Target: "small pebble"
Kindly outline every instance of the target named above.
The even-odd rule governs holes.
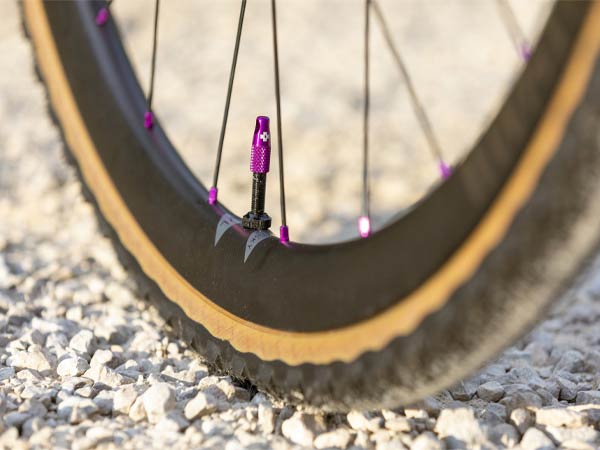
[[[218,405],[216,399],[204,392],[198,392],[198,394],[186,404],[184,411],[185,417],[188,420],[193,420],[201,417],[205,415],[210,414],[217,410]]]
[[[324,432],[326,428],[324,423],[321,417],[308,414],[301,412],[296,412],[293,416],[283,422],[281,429],[284,436],[294,443],[304,446],[312,446],[316,436]]]
[[[64,377],[71,377],[78,376],[84,373],[90,367],[88,363],[85,359],[78,356],[74,356],[63,359],[58,365],[57,368],[57,375]]]
[[[550,450],[555,448],[553,441],[545,434],[541,431],[535,428],[529,428],[524,434],[521,440],[520,445],[523,450]]]
[[[89,330],[81,330],[70,339],[69,343],[69,347],[74,350],[82,353],[88,355],[92,354],[95,347],[96,340],[94,334]]]
[[[349,431],[343,428],[341,428],[325,433],[318,435],[314,440],[314,447],[317,449],[329,449],[333,448],[340,449],[346,449],[350,442],[352,437]]]
[[[158,383],[150,387],[142,396],[141,396],[146,414],[150,423],[156,423],[166,414],[175,408],[176,404],[174,392],[173,388],[168,383]]]
[[[477,393],[478,397],[485,401],[492,402],[496,402],[501,399],[505,392],[503,386],[499,382],[495,381],[490,381],[481,385],[477,389]]]
[[[541,425],[559,427],[569,427],[569,428],[586,426],[588,423],[588,417],[578,411],[557,407],[552,407],[550,408],[544,408],[536,410],[535,414],[536,416],[536,423]]]

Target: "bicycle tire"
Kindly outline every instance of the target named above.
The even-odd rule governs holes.
[[[556,4],[533,56],[498,115],[454,174],[413,208],[368,239],[322,246],[282,245],[274,238],[264,240],[245,263],[246,231],[234,226],[214,245],[216,224],[224,214],[233,214],[220,205],[207,205],[207,192],[181,160],[157,121],[150,132],[139,123],[145,109],[144,98],[113,22],[99,29],[93,19],[102,2],[46,2],[29,0],[24,3],[24,21],[34,47],[40,75],[46,85],[51,106],[82,179],[102,221],[106,220],[116,245],[151,292],[153,300],[175,329],[218,369],[253,382],[257,387],[294,403],[305,403],[331,410],[398,406],[412,402],[465,376],[522,334],[571,280],[599,245],[600,189],[598,140],[594,130],[599,118],[600,77],[597,66],[600,37],[600,3],[564,2]]]

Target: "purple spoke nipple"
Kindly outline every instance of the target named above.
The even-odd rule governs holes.
[[[289,230],[287,226],[282,226],[284,225],[280,226],[280,242],[284,244],[289,242]]]
[[[209,191],[208,202],[211,205],[215,204],[217,201],[218,190],[217,187],[211,187]]]
[[[152,129],[153,127],[154,122],[153,119],[153,114],[151,111],[147,111],[144,115],[144,127],[147,129]]]
[[[95,21],[98,26],[104,26],[108,20],[109,16],[109,12],[108,8],[104,7],[102,7],[98,12],[96,16]]]
[[[210,205],[214,205],[216,202],[217,204],[217,195],[219,192],[219,190],[214,186],[210,188],[210,191],[208,191],[208,204]]]
[[[442,179],[446,180],[447,179],[451,176],[452,172],[452,171],[451,167],[445,164],[443,160],[439,162],[439,167],[441,174]]]
[[[523,60],[526,62],[531,58],[531,53],[532,55],[531,49],[528,43],[527,42],[523,42],[520,46],[520,54]]]
[[[361,216],[358,220],[358,227],[359,233],[362,238],[365,238],[369,236],[371,232],[371,227],[370,218],[367,216]]]

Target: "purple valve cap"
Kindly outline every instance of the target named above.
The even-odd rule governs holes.
[[[215,204],[217,201],[218,190],[217,187],[211,187],[209,191],[208,202],[211,205]]]
[[[258,116],[256,119],[255,129],[254,131],[251,150],[250,169],[252,173],[258,173],[265,174],[269,172],[270,164],[271,142],[271,137],[269,123],[269,118],[265,116]]]
[[[144,127],[147,129],[152,129],[153,127],[154,122],[153,118],[153,114],[151,111],[147,111],[144,115]]]
[[[265,211],[266,182],[270,164],[271,140],[269,125],[269,118],[265,116],[257,116],[251,149],[250,165],[250,169],[252,173],[252,186],[251,209],[247,214],[242,217],[242,224],[245,229],[266,230],[271,227],[271,218]]]
[[[100,26],[104,26],[106,23],[109,17],[109,12],[108,8],[104,7],[102,7],[98,12],[95,19],[97,25]]]

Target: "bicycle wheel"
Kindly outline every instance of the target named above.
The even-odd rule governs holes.
[[[600,77],[596,64],[600,42],[600,3],[566,2],[556,3],[534,54],[495,119],[454,173],[405,214],[366,239],[328,245],[283,244],[273,237],[264,240],[245,258],[249,231],[233,223],[215,244],[217,225],[237,220],[222,204],[207,204],[207,190],[192,175],[157,122],[150,131],[140,125],[146,103],[113,22],[97,28],[94,18],[102,2],[46,2],[31,0],[24,3],[24,16],[51,104],[67,144],[100,215],[113,230],[115,244],[131,256],[132,269],[139,272],[160,309],[177,331],[216,367],[289,401],[336,409],[398,406],[418,399],[465,376],[525,331],[597,248],[600,226],[600,151],[595,129],[599,116]]]

